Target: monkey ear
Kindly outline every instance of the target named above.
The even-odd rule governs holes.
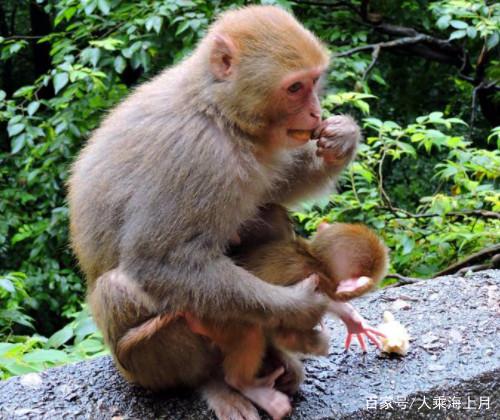
[[[218,80],[224,80],[228,78],[233,74],[236,57],[236,47],[230,38],[219,34],[215,34],[210,57],[210,67],[213,74]]]

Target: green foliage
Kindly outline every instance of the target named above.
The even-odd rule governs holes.
[[[12,326],[16,324],[33,329],[32,319],[23,312],[23,304],[25,300],[29,298],[25,288],[24,282],[27,276],[24,273],[15,272],[4,275],[0,275],[0,336],[9,334],[12,330]]]
[[[408,57],[386,55],[383,50],[376,61],[369,49],[347,54],[351,49],[382,40],[366,25],[358,23],[359,14],[352,10],[362,2],[336,2],[334,7],[318,7],[285,0],[242,1],[170,0],[39,0],[30,3],[7,0],[0,5],[12,26],[9,33],[0,32],[0,126],[0,224],[0,378],[101,354],[104,346],[85,308],[81,309],[84,287],[68,244],[68,215],[65,192],[69,166],[91,131],[98,125],[106,111],[128,94],[133,86],[183,58],[205,33],[207,26],[221,10],[249,3],[275,4],[290,9],[336,53],[327,77],[324,101],[325,114],[347,112],[363,118],[367,136],[357,160],[342,177],[339,194],[331,195],[295,214],[306,232],[312,232],[321,219],[365,222],[381,232],[392,251],[392,268],[400,273],[428,276],[460,257],[498,240],[498,220],[480,216],[480,211],[500,211],[500,199],[498,190],[500,127],[489,127],[483,118],[475,128],[466,126],[462,120],[470,121],[473,86],[452,68]],[[381,2],[379,11],[400,23],[422,29],[468,47],[473,61],[479,62],[484,48],[491,59],[482,64],[489,83],[500,78],[500,64],[494,53],[498,46],[500,8],[496,2],[436,1],[425,3],[406,0],[402,2]],[[48,21],[44,33],[33,36],[29,6],[36,3]],[[46,54],[46,67],[40,63],[40,54]]]
[[[61,364],[73,362],[92,357],[107,354],[102,338],[85,307],[83,310],[73,315],[74,320],[48,338],[36,334],[32,337],[24,336],[10,336],[8,342],[0,342],[0,380],[13,375],[19,375],[42,370]]]
[[[498,45],[500,34],[499,30],[500,26],[500,4],[493,2],[489,5],[487,3],[478,1],[447,0],[435,2],[430,5],[430,9],[437,18],[436,27],[442,30],[453,29],[449,37],[450,40],[467,38],[470,40],[478,39],[484,42],[489,51]]]
[[[450,134],[466,123],[456,118],[445,118],[441,112],[434,112],[428,115],[417,118],[416,122],[403,127],[392,121],[383,121],[372,117],[363,119],[368,133],[365,144],[361,145],[358,157],[345,173],[340,183],[340,193],[332,195],[327,203],[310,204],[295,215],[307,232],[313,232],[322,220],[335,221],[354,221],[368,224],[380,232],[391,251],[391,268],[395,271],[406,275],[430,276],[459,257],[496,242],[500,239],[500,220],[484,218],[482,211],[500,212],[500,193],[493,184],[500,176],[500,152],[474,148],[463,136]],[[414,203],[415,213],[398,206],[385,186],[387,169],[395,162],[404,158],[421,159],[435,150],[442,151],[444,158],[426,173],[412,173],[409,177],[422,177],[433,187],[433,195],[420,197],[419,203]]]

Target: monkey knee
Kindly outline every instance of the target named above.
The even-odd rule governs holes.
[[[107,272],[98,278],[90,291],[88,295],[88,302],[90,310],[98,327],[102,332],[107,343],[113,348],[119,339],[124,335],[132,328],[140,324],[157,313],[157,309],[155,304],[149,296],[123,271],[119,269],[115,269]]]

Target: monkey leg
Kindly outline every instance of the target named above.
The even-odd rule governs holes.
[[[226,380],[230,385],[234,386],[245,385],[253,383],[261,366],[265,351],[265,339],[262,326],[246,324],[227,328],[225,342],[219,344],[224,355],[224,360],[223,364]]]
[[[287,395],[275,389],[274,386],[276,379],[282,375],[285,371],[283,367],[280,367],[269,375],[261,378],[255,379],[250,383],[243,385],[239,383],[234,385],[230,384],[241,392],[246,397],[267,412],[274,420],[278,420],[291,413],[291,406],[290,401]]]
[[[270,373],[281,367],[285,369],[284,373],[275,380],[275,387],[288,395],[292,395],[296,393],[304,379],[304,371],[303,364],[297,356],[280,348],[275,345],[271,344],[267,350],[263,365],[262,372],[265,375]]]
[[[260,417],[254,405],[245,397],[239,393],[232,391],[222,379],[212,379],[202,387],[202,394],[208,405],[214,412],[217,418],[221,420],[260,420]]]
[[[284,394],[274,389],[274,380],[284,372],[283,366],[265,378],[255,378],[260,368],[265,351],[265,337],[262,327],[256,325],[244,324],[231,326],[220,326],[218,334],[210,334],[217,337],[216,343],[221,349],[224,356],[223,364],[226,383],[237,390],[251,401],[263,409],[274,419],[280,419],[290,412],[291,406],[288,397]]]
[[[187,327],[183,319],[172,316],[174,314],[159,314],[156,304],[122,270],[114,269],[98,278],[88,297],[89,305],[97,325],[103,333],[104,338],[111,350],[116,366],[125,378],[146,388],[157,390],[178,386],[194,387],[208,379],[213,368],[217,365],[216,356],[203,338],[192,333]]]
[[[323,356],[328,354],[329,342],[329,336],[323,329],[321,330],[314,329],[303,331],[299,330],[279,328],[273,332],[273,340],[277,345],[279,347],[289,351]]]

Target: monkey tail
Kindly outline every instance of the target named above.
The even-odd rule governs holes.
[[[184,316],[182,313],[165,314],[165,313],[154,317],[146,321],[138,326],[131,329],[122,337],[118,341],[116,345],[115,355],[120,364],[127,370],[127,363],[131,352],[136,346],[149,339],[160,330],[164,328],[179,318]]]

